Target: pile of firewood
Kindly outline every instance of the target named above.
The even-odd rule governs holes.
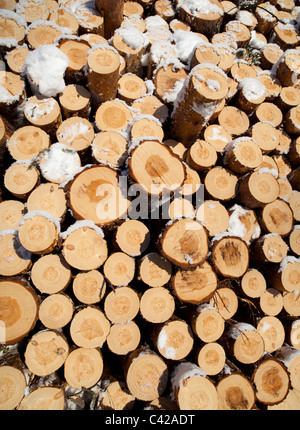
[[[0,162],[2,170],[0,213],[0,409],[151,409],[180,410],[300,409],[300,19],[299,0],[246,1],[190,0],[19,0],[0,0]]]

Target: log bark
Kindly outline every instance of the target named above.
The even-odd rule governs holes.
[[[123,0],[114,0],[113,3],[109,1],[105,0],[97,0],[95,3],[96,9],[100,12],[104,19],[104,35],[107,40],[112,37],[116,29],[119,28],[123,20],[123,16],[124,2]]]

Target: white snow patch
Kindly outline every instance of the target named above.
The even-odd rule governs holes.
[[[69,227],[66,231],[62,232],[60,236],[64,240],[72,233],[77,230],[83,228],[89,228],[95,230],[97,234],[104,238],[104,234],[102,229],[100,227],[96,226],[92,220],[80,220],[78,221],[77,221]]]
[[[182,7],[187,12],[192,14],[197,12],[204,15],[213,14],[218,14],[222,16],[224,15],[224,9],[220,7],[216,4],[212,3],[208,0],[179,0],[178,2],[178,6]]]
[[[256,100],[266,95],[266,91],[265,87],[262,82],[255,78],[244,78],[239,82],[239,86],[245,98],[249,101]]]
[[[116,34],[120,35],[125,44],[135,50],[139,50],[147,46],[148,42],[147,39],[143,33],[137,28],[133,25],[128,23],[123,26],[118,28],[115,32]]]

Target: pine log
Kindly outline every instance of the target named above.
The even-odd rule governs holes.
[[[68,118],[74,115],[88,119],[90,114],[91,109],[90,104],[90,100],[91,96],[89,91],[84,87],[80,85],[76,84],[68,84],[65,88],[59,95],[59,102],[61,109],[64,118]]]
[[[297,257],[297,255],[300,256],[300,230],[298,226],[299,225],[295,226],[294,226],[293,230],[290,234],[289,239],[289,243],[290,249]],[[0,205],[1,207],[1,203]]]
[[[271,123],[264,121],[259,121],[254,124],[250,129],[250,134],[252,138],[256,141],[259,146],[265,155],[273,151],[279,144],[279,136],[278,131]]]
[[[171,262],[158,253],[152,252],[142,257],[139,263],[138,268],[138,273],[139,279],[147,285],[151,287],[161,287],[168,283],[170,279],[172,271],[172,266]]]
[[[31,266],[32,263],[31,258],[31,253],[22,246],[19,239],[17,230],[12,230],[8,229],[1,232],[0,241],[0,250],[1,256],[0,271],[0,275],[8,277],[14,276],[25,273]]]
[[[295,168],[300,166],[300,137],[298,137],[292,141],[288,154],[288,158],[290,162],[292,167]]]
[[[89,271],[83,271],[78,273],[73,280],[72,288],[75,296],[81,303],[89,305],[98,303],[105,296],[106,290],[106,283],[104,278],[102,274],[97,270],[91,270]]]
[[[104,131],[97,134],[94,139],[91,145],[93,158],[99,163],[115,168],[121,167],[124,163],[127,156],[128,142],[127,138],[124,135],[117,131]]]
[[[264,102],[256,109],[254,114],[257,120],[261,122],[267,121],[274,125],[274,127],[275,127],[279,126],[282,122],[283,118],[283,115],[281,111],[275,104],[268,102]]]
[[[15,131],[9,138],[7,142],[7,148],[10,154],[16,161],[21,160],[30,160],[34,157],[38,156],[41,152],[49,148],[50,144],[50,136],[43,130],[37,126],[24,126]]]
[[[41,184],[32,191],[31,192],[27,199],[26,204],[27,209],[29,212],[34,211],[44,211],[48,212],[54,216],[55,218],[63,220],[67,210],[67,206],[65,193],[63,189],[58,186],[60,185],[49,182]]]
[[[138,348],[141,338],[141,333],[138,325],[133,321],[128,321],[125,323],[116,323],[112,325],[109,333],[107,339],[107,345],[110,351],[115,354],[120,356],[124,356],[130,353]]]
[[[0,377],[3,400],[1,400],[0,406],[0,410],[12,410],[16,408],[20,403],[24,396],[26,385],[26,381],[24,373],[20,370],[14,366],[2,365],[0,368]]]
[[[285,332],[284,327],[282,323],[278,317],[272,316],[265,316],[258,320],[257,326],[257,330],[263,338],[265,346],[265,352],[272,353],[279,349],[283,345],[285,337]]]
[[[226,168],[219,166],[214,166],[206,175],[204,180],[205,190],[209,198],[218,200],[222,201],[226,201],[231,199],[235,196],[237,192],[238,182],[238,177],[232,172]]]
[[[126,103],[120,100],[116,99],[114,100],[109,100],[101,104],[96,111],[95,116],[95,122],[97,127],[99,131],[105,131],[110,130],[117,131],[121,131],[127,127],[132,116],[131,110],[129,108]]]
[[[283,308],[284,310],[287,314],[288,315],[292,317],[298,317],[300,316],[300,312],[299,299],[300,295],[298,291],[296,290],[295,290],[291,292],[286,291],[282,293],[283,301]]]
[[[128,286],[120,286],[106,296],[104,302],[104,310],[107,318],[113,323],[124,323],[133,320],[139,312],[140,301],[139,296],[136,291],[132,288]]]
[[[74,35],[77,35],[78,33],[79,28],[79,24],[77,19],[75,15],[71,13],[72,12],[67,9],[62,8],[64,7],[58,7],[51,12],[49,18],[50,21],[54,21],[57,25],[61,27],[67,28],[72,31],[70,32]]]
[[[267,285],[266,280],[262,273],[256,269],[248,269],[248,270],[243,276],[241,279],[241,288],[244,293],[247,297],[255,298],[259,298],[266,290],[267,289]]]
[[[43,386],[35,389],[26,396],[22,400],[17,410],[56,410],[60,411],[65,409],[65,400],[64,389],[57,387]]]
[[[262,312],[267,316],[276,316],[282,311],[283,307],[283,297],[282,293],[278,290],[274,288],[270,287],[268,287],[264,293],[263,293],[259,299],[259,305]]]
[[[273,71],[262,71],[258,73],[258,80],[264,85],[265,89],[265,101],[273,101],[273,99],[277,105],[278,99],[278,98],[283,88],[279,80],[272,72]]]
[[[205,140],[197,139],[187,150],[186,155],[185,153],[185,158],[189,165],[198,171],[207,170],[216,164],[217,160],[217,152],[213,145]]]
[[[282,260],[280,264],[275,266],[270,277],[270,282],[271,286],[278,289],[283,292],[287,291],[292,292],[296,290],[297,291],[299,287],[300,279],[300,262],[295,257],[287,256]]]
[[[286,237],[291,231],[293,227],[293,212],[288,203],[281,199],[277,199],[270,203],[266,204],[262,210],[261,215],[261,224],[267,233],[277,233],[283,237]]]
[[[192,203],[186,198],[175,197],[172,201],[169,206],[168,213],[168,215],[170,219],[174,219],[180,217],[194,217],[195,215],[195,209]],[[183,188],[187,189],[189,192],[191,188],[191,194],[188,195],[192,195],[193,187],[194,189],[193,184],[184,184]]]
[[[238,300],[237,296],[235,292],[232,288],[226,287],[218,287],[209,301],[209,304],[216,308],[224,319],[227,320],[234,316],[238,309]]]
[[[258,171],[252,172],[245,175],[242,180],[239,184],[239,197],[242,202],[243,203],[250,208],[255,208],[262,207],[273,202],[278,198],[280,189],[277,181],[272,174],[267,170],[265,173],[264,169],[259,169]]]
[[[101,353],[98,348],[89,348],[79,347],[72,350],[66,359],[64,365],[64,375],[69,386],[76,389],[89,388],[95,385],[100,379],[102,374],[103,368],[103,358]]]
[[[234,106],[225,106],[220,113],[217,120],[219,125],[226,129],[231,135],[236,137],[241,136],[248,130],[250,123],[248,118],[246,114],[241,110]]]
[[[214,376],[219,374],[223,368],[225,364],[226,356],[224,349],[219,343],[215,342],[211,342],[207,343],[203,343],[197,351],[197,357],[196,364],[205,371],[206,374],[210,376]]]
[[[27,99],[24,106],[24,113],[25,117],[29,123],[33,126],[39,127],[43,130],[51,136],[49,137],[54,137],[57,129],[62,121],[61,110],[59,105],[57,101],[52,97],[48,98],[41,98],[36,96],[32,96]]]
[[[203,134],[204,140],[211,144],[215,149],[217,153],[222,153],[225,148],[227,145],[232,139],[232,137],[230,133],[223,127],[217,124],[212,124],[207,127],[206,127]]]
[[[300,219],[300,201],[299,203],[300,192],[295,190],[293,190],[293,193],[291,197],[289,198],[288,203],[292,211],[293,216],[296,221],[299,221]]]
[[[286,132],[292,135],[299,136],[300,134],[300,105],[297,105],[289,110],[286,114],[284,120],[284,128]]]
[[[36,288],[43,294],[55,294],[64,291],[67,287],[71,280],[71,270],[69,266],[66,262],[61,255],[55,254],[49,254],[41,257],[35,261],[31,269],[31,280]]]
[[[152,287],[147,289],[142,295],[140,299],[140,313],[145,320],[151,323],[163,323],[167,321],[172,317],[175,310],[175,301],[173,296],[166,287]]]
[[[133,280],[135,273],[135,260],[127,254],[123,252],[115,252],[110,254],[104,264],[103,268],[103,272],[106,279],[110,284],[116,287],[127,285]]]
[[[202,341],[206,343],[217,341],[222,335],[224,331],[225,327],[225,321],[217,309],[207,303],[199,304],[189,318],[192,330],[198,338]]]
[[[53,44],[55,39],[59,37],[63,34],[63,28],[57,26],[54,22],[50,21],[42,20],[38,20],[35,24],[35,22],[28,26],[26,33],[26,40],[28,44],[31,49],[35,49],[42,45],[49,44]]]
[[[40,183],[40,173],[36,167],[30,167],[29,162],[23,162],[19,160],[9,166],[4,175],[4,186],[10,193],[16,197],[21,200],[26,200],[28,196]]]
[[[231,144],[227,145],[225,154],[224,158],[224,162],[232,171],[236,173],[241,174],[245,173],[259,166],[263,161],[262,157],[262,153],[261,149],[253,139],[249,137],[239,137],[241,138],[234,139]]]
[[[0,71],[0,82],[2,90],[1,92],[0,109],[0,114],[5,117],[6,120],[14,126],[15,123],[16,125],[22,121],[22,105],[26,97],[25,82],[21,79],[20,75],[15,74],[11,72]]]
[[[130,394],[124,381],[113,380],[115,379],[110,376],[110,383],[105,389],[103,396],[99,397],[99,404],[98,409],[103,410],[112,410],[110,409],[119,410],[130,410],[133,408],[135,401],[135,397]]]
[[[152,77],[155,88],[155,95],[161,100],[165,102],[172,100],[173,94],[176,87],[181,80],[183,82],[187,78],[187,74],[184,68],[175,67],[172,63],[167,65],[162,64],[157,66],[153,73]]]
[[[25,59],[29,52],[29,49],[25,46],[23,47],[18,47],[14,49],[7,54],[7,59],[6,57],[7,64],[11,72],[18,74],[21,74],[22,70],[22,66],[23,67],[25,63]]]
[[[122,100],[124,100],[127,104],[131,104],[133,101],[138,99],[144,96],[147,92],[147,88],[145,83],[143,79],[138,76],[131,73],[125,73],[119,78],[118,83],[118,97]]]
[[[292,320],[288,325],[284,322],[285,331],[286,333],[286,337],[287,343],[291,345],[292,347],[298,349],[299,351],[299,343],[300,345],[299,338],[299,319],[294,319],[296,320]]]
[[[141,98],[133,102],[131,106],[133,109],[137,109],[137,111],[141,114],[146,114],[155,116],[163,125],[166,121],[168,116],[168,107],[159,100],[156,96],[152,95],[146,95]]]
[[[74,304],[71,298],[65,294],[62,293],[58,294],[52,294],[45,298],[41,303],[39,309],[39,319],[46,328],[51,329],[60,329],[66,326],[71,320],[73,315],[74,309]]]
[[[83,160],[87,151],[94,139],[95,135],[94,130],[92,124],[85,118],[75,117],[71,117],[66,119],[61,123],[56,132],[57,141],[62,144],[63,144],[72,149],[76,150]]]
[[[58,40],[58,48],[67,56],[69,60],[69,64],[65,71],[64,78],[67,83],[72,84],[77,83],[79,84],[84,82],[84,72],[83,70],[87,62],[87,54],[90,48],[90,44],[83,39],[79,38],[75,39],[71,38],[69,40],[68,36],[61,36]]]
[[[271,70],[272,68],[277,62],[283,54],[283,52],[279,45],[278,45],[274,43],[267,43],[261,51],[261,65],[263,69],[267,70]]]
[[[213,243],[212,251],[212,260],[215,270],[220,274],[225,277],[230,277],[235,278],[240,277],[244,275],[248,268],[249,262],[249,252],[248,247],[245,241],[238,237],[230,236],[226,236],[219,239],[217,237]]]
[[[144,138],[146,136],[150,136],[158,139],[161,143],[164,137],[164,133],[163,128],[161,124],[155,117],[148,115],[142,115],[141,117],[137,116],[132,119],[130,123],[130,136],[132,140]]]
[[[140,256],[142,254],[146,251],[149,245],[150,241],[150,231],[144,223],[139,220],[127,220],[123,223],[117,227],[114,240],[118,249],[132,257]]]
[[[213,236],[221,233],[227,230],[229,226],[229,214],[224,205],[216,200],[207,200],[202,203],[199,207],[196,212],[196,219],[200,221],[204,225],[208,232],[209,236]]]
[[[300,104],[300,95],[298,89],[293,86],[286,86],[281,88],[281,90],[279,95],[276,101],[276,103],[280,109],[284,112],[286,112],[292,108]]]
[[[18,200],[5,200],[0,203],[0,231],[12,229],[10,230],[17,230],[20,221],[23,216],[25,207],[24,203],[23,203]]]

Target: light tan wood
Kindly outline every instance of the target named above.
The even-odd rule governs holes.
[[[300,230],[298,226],[299,225],[295,226],[294,225],[293,231],[290,233],[289,238],[289,244],[291,251],[295,254],[299,256],[300,254]],[[1,203],[0,206],[1,208]]]
[[[260,105],[255,111],[255,117],[256,117],[258,121],[262,122],[266,121],[272,124],[276,127],[280,125],[283,119],[283,115],[279,108],[274,104],[269,102],[264,102],[260,104]]]
[[[27,209],[29,212],[37,210],[47,211],[48,212],[58,219],[63,219],[67,210],[66,198],[64,190],[60,188],[58,184],[47,182],[40,185],[33,190],[28,197],[26,203]]]
[[[101,45],[97,45],[87,56],[87,65],[88,69],[87,76],[88,88],[95,96],[97,106],[106,101],[115,98],[118,90],[118,86],[120,63],[119,55],[116,51],[105,44]]]
[[[280,190],[279,185],[276,179],[268,170],[266,172],[264,169],[260,169],[257,171],[249,173],[245,176],[243,181],[239,185],[239,197],[242,202],[247,206],[251,208],[263,207],[265,205],[274,202],[278,198]]]
[[[88,225],[83,224],[83,225],[80,224],[74,227],[74,231],[71,230],[64,238],[62,249],[62,254],[69,265],[79,270],[95,270],[102,266],[106,259],[108,254],[106,241],[99,230]]]
[[[23,216],[25,207],[24,203],[17,200],[5,200],[0,203],[0,231],[11,229],[16,230],[18,229],[18,225],[20,221]]]
[[[184,154],[186,150],[186,148],[182,143],[177,141],[173,139],[168,139],[163,141],[163,143],[169,147],[172,151],[174,153],[178,155],[180,159],[184,160]]]
[[[12,9],[3,6],[3,13],[0,12],[0,24],[2,29],[1,34],[1,39],[9,38],[10,39],[15,39],[17,43],[21,43],[25,38],[26,28],[26,24],[27,24],[25,19],[19,18],[19,15],[15,13]],[[7,10],[11,11],[7,13]]]
[[[211,199],[215,199],[217,200],[224,201],[232,199],[236,195],[238,188],[238,177],[232,172],[226,168],[219,166],[214,166],[206,175],[204,181],[205,188],[207,193]]]
[[[230,133],[223,127],[217,124],[212,124],[207,127],[206,127],[203,134],[204,140],[211,144],[215,149],[217,153],[222,153],[227,145],[232,139],[232,137]]]
[[[275,352],[278,349],[283,345],[285,338],[285,332],[284,327],[282,323],[278,317],[270,316],[266,316],[261,318],[257,324],[257,330],[260,334],[264,340],[265,347],[265,351],[271,353]]]
[[[142,295],[140,299],[140,313],[145,320],[151,323],[163,323],[169,320],[172,316],[175,310],[175,302],[174,298],[167,288],[158,286],[154,288],[148,288]]]
[[[292,168],[287,157],[283,154],[274,154],[272,157],[276,164],[278,171],[279,178],[280,177],[288,178],[289,182],[293,187],[295,183],[295,189],[297,186],[297,179],[293,184],[292,175],[296,174],[297,170],[298,169],[296,169],[292,171]]]
[[[211,266],[208,262],[204,262],[201,266],[197,266],[195,269],[179,270],[173,275],[171,282],[172,289],[174,294],[180,301],[197,305],[210,299],[214,295],[217,288],[217,277]]]
[[[110,130],[115,131],[121,131],[127,127],[131,118],[132,118],[132,114],[129,108],[126,103],[119,100],[110,100],[102,103],[96,111],[95,116],[95,121],[96,125],[100,131],[106,131]]]
[[[269,102],[270,101],[276,100],[276,105],[277,103],[277,99],[280,94],[282,90],[282,86],[280,82],[276,76],[270,71],[266,70],[268,71],[260,71],[258,75],[258,79],[265,87],[265,101]]]
[[[161,124],[155,117],[151,116],[141,115],[143,116],[137,116],[132,119],[131,123],[130,134],[131,140],[144,138],[145,136],[149,136],[149,140],[155,140],[153,138],[157,138],[161,143],[164,138],[164,132],[163,128]]]
[[[248,78],[255,79],[257,76],[256,70],[255,70],[254,66],[250,65],[250,64],[239,61],[236,61],[232,66],[230,69],[230,73],[233,79],[239,82],[241,82],[243,79]]]
[[[23,0],[19,1],[16,7],[16,12],[26,19],[27,23],[31,23],[35,21],[40,19],[43,20],[47,20],[49,16],[49,10],[45,2],[46,1],[28,1]]]
[[[84,155],[87,150],[90,146],[95,136],[94,130],[92,124],[85,118],[75,117],[71,117],[66,119],[61,123],[56,132],[57,141],[77,151],[80,155]]]
[[[65,400],[64,389],[57,387],[43,386],[35,389],[31,392],[25,397],[23,399],[18,408],[18,410],[52,410],[64,410],[65,406]]]
[[[26,348],[24,355],[25,357],[25,363],[29,370],[31,372],[39,376],[44,376],[56,371],[64,364],[69,352],[69,346],[64,336],[60,333],[54,330],[50,330],[42,330],[34,334],[28,342]]]
[[[84,33],[86,34],[81,34],[79,37],[87,41],[90,45],[92,47],[99,44],[108,44],[108,42],[104,37],[99,35],[100,34],[92,33]]]
[[[28,44],[31,49],[35,49],[42,45],[53,44],[55,39],[59,37],[63,34],[63,29],[59,27],[52,22],[44,20],[39,20],[37,24],[33,22],[27,29],[26,36],[26,40]]]
[[[123,20],[124,0],[115,0],[112,2],[105,0],[97,0],[95,3],[96,8],[101,14],[104,18],[104,36],[108,39],[113,36],[114,32],[121,24]]]
[[[300,280],[300,262],[295,257],[287,256],[281,262],[279,266],[275,267],[270,277],[270,282],[271,286],[278,289],[283,292],[288,291],[290,292],[297,291],[299,286]]]
[[[152,77],[155,88],[155,94],[161,101],[168,102],[173,99],[172,93],[175,91],[176,85],[178,85],[181,80],[183,81],[187,78],[187,74],[184,68],[175,67],[175,68],[173,64],[168,64],[167,66],[163,64],[161,66],[159,63],[153,73]]]
[[[249,250],[247,245],[245,241],[238,237],[230,236],[231,235],[219,238],[215,237],[215,241],[213,242],[212,253],[212,259],[213,265],[216,271],[223,276],[228,277],[236,278],[240,277],[244,275],[248,268],[249,262]]]
[[[106,279],[110,284],[116,287],[127,285],[133,280],[135,272],[135,260],[127,254],[123,252],[115,252],[110,254],[104,264],[103,268],[103,272]]]
[[[281,110],[286,112],[287,111],[296,106],[300,104],[300,95],[298,89],[293,86],[283,86],[281,90],[279,95],[276,101],[276,103]]]
[[[183,196],[183,199],[187,200],[189,202],[188,198],[189,199],[198,192],[201,192],[200,188],[202,183],[201,181],[200,176],[196,169],[192,168],[188,163],[183,163],[185,164],[186,172],[186,178],[180,190],[179,191],[179,195]]]
[[[167,366],[162,358],[151,350],[147,349],[145,354],[145,348],[139,348],[131,353],[128,358],[125,368],[125,373],[126,383],[130,393],[138,399],[144,401],[151,401],[160,397],[164,391],[166,387],[168,379],[168,370]]]
[[[288,292],[287,291],[282,294],[283,300],[283,307],[285,312],[290,316],[295,317],[299,317],[300,315],[299,297],[300,295],[298,291]]]
[[[299,191],[293,190],[293,193],[291,197],[289,198],[288,203],[292,211],[293,216],[296,221],[299,221],[300,219],[300,200],[299,202],[300,193]]]
[[[296,29],[291,26],[288,25],[288,23],[285,24],[281,22],[279,23],[275,23],[277,24],[273,27],[272,36],[272,41],[280,46],[280,48],[284,50],[285,51],[291,49],[293,49],[297,47],[299,41],[298,37],[299,37],[297,32]]]
[[[33,97],[28,98],[24,106],[24,113],[25,117],[29,123],[33,126],[39,127],[47,133],[52,137],[53,137],[62,120],[61,111],[60,107],[57,101],[53,97],[47,98],[42,98],[35,96],[31,96]]]
[[[229,215],[224,205],[218,201],[214,200],[205,200],[198,208],[196,212],[196,219],[200,221],[204,225],[208,232],[209,236],[213,236],[220,233],[226,231],[229,225]]]
[[[261,149],[253,139],[249,137],[242,137],[233,140],[226,148],[226,152],[224,158],[224,162],[228,165],[229,169],[236,173],[242,174],[254,169],[260,165],[263,161],[262,157],[262,153]]]
[[[133,351],[137,348],[139,344],[141,339],[141,335],[140,330],[137,324],[133,321],[129,321],[125,323],[113,324],[109,334],[107,338],[107,345],[111,352],[117,355],[122,356],[126,355]]]
[[[277,198],[274,202],[266,204],[266,206],[262,209],[261,218],[262,225],[265,230],[269,233],[277,233],[284,237],[288,235],[291,231],[293,226],[293,214],[289,204],[283,200]]]
[[[266,290],[267,289],[267,285],[266,280],[262,273],[256,269],[249,269],[243,276],[241,279],[241,288],[244,293],[247,297],[256,298],[258,298],[262,296],[262,295]]]
[[[58,26],[62,27],[67,28],[71,31],[73,35],[77,35],[79,28],[79,24],[77,19],[76,16],[66,9],[62,7],[57,7],[59,8],[54,9],[50,15],[49,18],[50,21],[54,21]]]
[[[84,73],[83,69],[87,63],[87,54],[90,49],[90,44],[81,38],[73,39],[66,36],[60,36],[58,44],[58,48],[68,57],[69,61],[68,67],[66,69],[64,76],[65,81],[70,84],[79,83],[83,81],[83,77]]]
[[[211,342],[207,343],[203,343],[197,351],[197,363],[200,368],[204,370],[206,374],[210,376],[214,376],[220,373],[223,368],[225,364],[226,356],[224,349],[219,343],[215,342]]]
[[[74,115],[88,119],[91,110],[90,103],[90,92],[84,87],[80,85],[76,84],[68,84],[65,88],[59,95],[59,102],[64,118],[68,118]]]
[[[261,54],[261,64],[262,68],[266,70],[270,70],[275,63],[279,60],[283,53],[282,49],[277,44],[273,43],[269,43],[262,49]]]
[[[300,327],[299,319],[293,319],[291,323],[290,321],[290,325],[285,325],[286,335],[287,333],[287,338],[289,341],[288,343],[293,347],[297,349],[299,349],[299,325]]]
[[[153,329],[152,336],[153,342],[161,356],[166,359],[170,359],[178,361],[184,359],[191,351],[193,347],[194,340],[191,328],[185,321],[177,318],[174,318],[161,325],[157,326]]]
[[[89,388],[95,385],[100,379],[102,375],[103,369],[103,358],[101,353],[98,348],[87,348],[79,347],[71,351],[66,360],[64,364],[64,375],[69,386],[76,389]]]
[[[15,163],[11,164],[4,174],[4,184],[5,188],[17,198],[25,201],[28,196],[40,182],[40,173],[36,167],[29,167],[30,163],[17,161]]]
[[[90,168],[87,168],[82,172],[75,176],[74,180],[69,184],[67,197],[68,202],[76,219],[84,219],[91,220],[98,225],[110,225],[114,223],[125,214],[128,208],[129,202],[127,198],[123,196],[119,186],[117,173],[113,170],[104,166],[94,166]]]
[[[123,100],[128,104],[131,104],[135,100],[140,98],[147,93],[147,88],[145,83],[143,79],[138,76],[131,73],[125,73],[119,78],[118,83],[118,97]]]
[[[276,351],[274,355],[279,361],[283,363],[287,370],[289,375],[291,386],[293,388],[296,390],[299,390],[300,382],[298,373],[300,364],[299,350],[289,345],[285,344]]]
[[[18,237],[23,247],[34,254],[48,254],[52,252],[58,244],[60,228],[58,221],[48,213],[43,211],[39,212],[32,211],[34,212],[28,212],[22,219],[19,225]]]
[[[124,323],[133,320],[139,312],[140,300],[138,295],[136,291],[132,288],[128,286],[120,286],[114,290],[109,293],[105,298],[104,305],[104,310],[107,317],[112,323]]]
[[[124,39],[123,41],[122,35],[115,32],[113,36],[112,45],[118,52],[120,56],[124,58],[126,66],[125,67],[125,73],[133,73],[139,75],[141,74],[141,59],[144,52],[144,46],[136,45],[139,46],[135,49],[128,45]],[[130,25],[128,28],[130,29]]]
[[[31,272],[31,279],[35,287],[43,294],[55,294],[61,292],[65,290],[69,284],[71,280],[71,271],[70,266],[66,262],[61,255],[55,254],[49,254],[43,256],[36,260],[32,267]]]
[[[205,45],[196,47],[191,62],[191,68],[195,67],[198,64],[205,63],[209,63],[213,64],[218,65],[220,58],[217,51],[216,47],[212,44],[210,45]]]
[[[16,408],[20,403],[24,396],[26,385],[26,381],[24,373],[20,370],[12,366],[2,365],[0,369],[0,381],[2,389],[2,399],[0,403],[0,410],[12,410]]]
[[[195,364],[187,361],[176,366],[173,371],[171,381],[171,387],[172,397],[176,399],[176,402],[180,410],[217,410],[219,401],[217,392],[215,386],[207,376],[204,371]]]
[[[186,153],[185,158],[189,165],[198,171],[207,170],[216,164],[217,160],[217,152],[213,145],[205,140],[197,139],[188,149]]]
[[[241,136],[248,130],[250,123],[248,118],[246,114],[241,110],[234,106],[225,106],[220,113],[218,117],[218,124],[224,128],[233,136]]]
[[[112,380],[109,384],[105,390],[104,395],[101,399],[99,399],[100,405],[99,403],[98,409],[103,410],[130,410],[133,408],[135,401],[135,397],[129,393],[128,389],[124,381]]]
[[[17,74],[21,74],[22,70],[23,65],[24,67],[26,55],[29,53],[29,49],[26,46],[22,47],[16,48],[9,52],[6,60],[9,67],[10,71]]]
[[[101,348],[106,340],[110,330],[110,323],[103,312],[95,305],[91,306],[85,306],[76,310],[70,325],[70,335],[73,341],[78,347],[87,348]]]
[[[75,3],[76,8],[75,11],[75,15],[78,21],[79,25],[79,34],[88,33],[93,33],[98,34],[103,37],[105,29],[104,28],[104,19],[103,15],[97,9],[96,4],[92,3],[93,4],[85,4],[84,2],[81,4]]]
[[[5,117],[6,120],[14,126],[14,122],[16,125],[20,124],[21,118],[20,120],[22,106],[21,106],[24,101],[26,97],[25,83],[21,76],[17,74],[7,71],[0,71],[0,84],[2,88],[2,93],[0,105],[0,111],[1,115]]]
[[[156,14],[160,16],[168,22],[174,19],[176,14],[176,12],[172,3],[171,0],[157,0],[154,5],[156,13]]]
[[[34,157],[38,156],[41,152],[49,148],[50,144],[50,136],[43,130],[37,126],[24,126],[15,131],[10,137],[7,143],[7,147],[10,154],[15,160],[30,160]]]
[[[121,251],[127,254],[132,257],[135,257],[145,253],[148,247],[150,242],[150,232],[147,226],[141,221],[132,219],[133,220],[127,220],[119,226],[117,228],[114,239],[117,246]]]
[[[23,247],[20,242],[17,234],[17,230],[12,230],[9,229],[2,231],[0,238],[0,250],[2,258],[0,266],[0,272],[1,276],[13,276],[25,273],[31,266],[31,253],[24,248]]]
[[[53,329],[59,329],[66,326],[71,320],[73,315],[74,309],[74,304],[71,298],[65,294],[59,293],[61,294],[52,294],[45,298],[41,303],[39,310],[39,318],[42,323],[46,328]]]
[[[134,147],[129,153],[130,157],[128,164],[130,178],[137,183],[148,193],[154,195],[158,195],[165,191],[172,192],[181,187],[186,177],[186,172],[185,167],[182,162],[169,148],[158,141],[154,140],[150,140],[145,137],[145,139],[141,139],[139,145]]]
[[[139,277],[142,282],[151,287],[161,287],[165,285],[170,279],[172,271],[172,266],[170,262],[157,252],[151,252],[153,253],[146,254],[140,261],[138,269],[139,273]]]
[[[299,399],[298,391],[293,389],[290,389],[287,395],[283,401],[278,403],[279,404],[271,405],[267,406],[267,410],[298,410],[300,406]]]
[[[267,358],[259,363],[252,376],[252,378],[256,391],[256,396],[259,401],[264,404],[269,405],[276,404],[283,400],[287,395],[289,388],[289,376],[287,371],[285,367],[280,362],[280,361],[273,358]],[[271,374],[277,377],[271,376]]]
[[[39,298],[31,286],[26,281],[10,279],[1,279],[0,284],[0,313],[2,324],[0,325],[5,327],[4,333],[1,333],[1,343],[7,345],[15,344],[16,343],[27,336],[30,331],[34,328],[38,317]]]
[[[91,304],[96,304],[102,300],[106,292],[106,283],[104,278],[101,272],[97,270],[91,270],[89,271],[83,271],[78,273],[74,279],[72,286],[73,292],[76,298],[82,303],[90,305]]]
[[[250,132],[251,137],[256,141],[259,147],[260,147],[264,154],[268,154],[272,151],[278,146],[280,137],[278,131],[275,126],[270,123],[264,120],[256,123],[251,127]]]
[[[180,217],[194,217],[195,215],[195,209],[189,198],[193,195],[191,194],[186,198],[175,197],[170,204],[168,210],[168,215],[170,219],[174,219]],[[190,190],[189,186],[190,187],[194,188],[192,184],[187,184],[183,186],[187,189]],[[192,189],[191,193],[194,190]]]
[[[230,21],[226,24],[224,28],[226,32],[233,32],[237,43],[239,47],[243,47],[247,45],[251,38],[251,32],[249,28],[244,24],[236,19],[231,21]]]
[[[106,165],[115,168],[121,167],[124,163],[127,156],[128,142],[127,138],[118,131],[104,131],[97,134],[94,139],[92,143],[92,154],[94,158],[98,163]]]
[[[270,316],[275,316],[279,314],[283,308],[283,296],[281,292],[276,289],[268,287],[266,290],[262,295],[259,300],[259,304],[261,309],[265,315]]]
[[[225,327],[225,321],[217,309],[207,303],[203,303],[197,306],[197,307],[189,319],[191,324],[191,327],[196,336],[202,341],[206,343],[217,341],[222,335],[224,331]]]
[[[167,120],[168,116],[168,107],[157,98],[156,96],[152,95],[147,95],[133,102],[131,106],[133,109],[137,109],[140,114],[145,114],[152,115],[159,119],[162,124]]]
[[[300,135],[300,109],[299,105],[297,105],[289,110],[286,114],[284,120],[284,128],[286,132],[293,135],[298,136]]]
[[[274,263],[279,263],[287,256],[288,248],[285,242],[282,238],[277,232],[272,234],[264,235],[255,242],[253,246],[254,256],[254,261],[257,263],[261,262],[262,264],[267,262]]]

